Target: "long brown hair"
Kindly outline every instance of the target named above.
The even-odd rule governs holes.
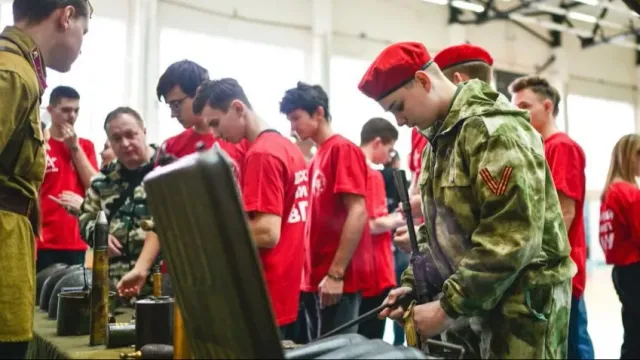
[[[640,155],[640,135],[636,134],[628,134],[619,139],[614,147],[612,152],[610,165],[607,177],[603,194],[604,194],[615,179],[619,178],[629,183],[636,184],[636,168],[638,161],[637,157]]]

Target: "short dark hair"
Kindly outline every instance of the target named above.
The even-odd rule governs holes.
[[[207,80],[200,85],[193,102],[193,110],[194,114],[200,114],[206,105],[224,112],[227,112],[232,101],[239,100],[243,102],[248,108],[253,109],[243,89],[235,79],[231,78],[224,78],[219,80]]]
[[[53,106],[57,106],[63,99],[67,99],[80,100],[80,95],[74,88],[67,86],[58,86],[52,90],[49,100],[49,105]]]
[[[443,70],[442,71],[445,76],[451,80],[455,72],[465,74],[471,79],[478,79],[486,83],[491,83],[492,79],[492,67],[486,63],[479,61],[473,61],[475,62],[470,62],[452,66]]]
[[[525,89],[529,89],[534,93],[547,99],[550,100],[553,105],[553,115],[557,116],[559,112],[559,104],[561,97],[557,89],[550,84],[547,79],[536,75],[528,76],[521,77],[513,81],[508,87],[509,91],[512,95]]]
[[[191,98],[195,97],[198,86],[206,80],[209,80],[209,75],[208,70],[193,61],[187,60],[181,60],[170,65],[160,77],[156,89],[158,100],[166,99],[167,94],[176,86],[179,86],[184,93]]]
[[[14,22],[19,22],[25,20],[31,24],[37,24],[41,22],[51,15],[55,10],[68,6],[73,6],[76,11],[75,16],[78,17],[90,17],[93,13],[93,8],[89,0],[13,0],[13,16]]]
[[[379,137],[384,145],[397,141],[399,134],[397,128],[392,123],[385,119],[380,117],[374,117],[366,122],[363,126],[361,132],[361,145],[365,145]]]
[[[296,110],[300,109],[312,115],[316,112],[318,107],[322,107],[325,113],[325,117],[329,122],[331,118],[329,107],[328,95],[320,85],[312,85],[302,82],[298,82],[296,87],[286,91],[284,96],[280,103],[280,112],[286,116]]]
[[[129,107],[118,107],[110,112],[105,119],[103,128],[106,131],[108,124],[113,120],[120,115],[125,114],[129,115],[135,118],[135,119],[142,128],[144,128],[144,122],[140,114],[135,110]]]

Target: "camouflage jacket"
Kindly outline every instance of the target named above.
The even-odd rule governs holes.
[[[570,248],[557,194],[545,159],[542,138],[529,123],[528,113],[514,108],[505,97],[478,80],[472,80],[460,85],[447,116],[422,133],[429,139],[429,145],[424,149],[419,184],[425,221],[418,234],[422,252],[437,268],[443,282],[441,304],[446,313],[453,318],[484,315],[499,303],[504,293],[513,286],[528,287],[562,282],[572,278],[575,272],[575,265],[570,258]],[[410,266],[402,276],[402,286],[413,286],[413,275]]]
[[[127,169],[117,161],[112,162],[104,167],[100,171],[91,181],[91,185],[86,194],[79,217],[81,237],[92,247],[96,216],[100,210],[104,210],[109,221],[110,235],[114,236],[122,245],[121,256],[110,258],[110,280],[115,283],[132,268],[142,249],[146,233],[145,230],[152,219],[146,203],[146,194],[142,181],[145,175],[152,170],[156,154],[154,153],[149,163],[134,171]],[[132,186],[133,190],[128,198],[123,201],[117,199]],[[156,145],[150,145],[157,151]],[[115,209],[118,204],[122,205]]]

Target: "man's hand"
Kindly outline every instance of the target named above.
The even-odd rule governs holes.
[[[442,308],[439,301],[434,301],[428,303],[416,306],[413,309],[413,318],[416,329],[421,336],[425,338],[430,338],[441,333],[449,328],[453,324],[454,320],[447,315]]]
[[[61,204],[67,211],[73,215],[76,215],[80,213],[80,209],[83,201],[84,201],[83,197],[73,192],[69,191],[63,191],[58,198]]]
[[[63,140],[66,146],[71,150],[77,150],[77,149],[79,145],[78,138],[72,125],[66,123],[62,125],[62,130]]]
[[[335,280],[328,276],[325,276],[318,286],[318,293],[320,300],[320,307],[324,308],[332,306],[338,303],[343,293],[344,282]]]
[[[408,228],[409,227],[405,225],[397,229],[394,235],[393,244],[403,252],[409,254],[412,250],[409,235]],[[415,227],[415,231],[418,232],[418,227]]]
[[[144,285],[150,272],[141,270],[134,268],[124,276],[122,278],[117,285],[117,290],[120,297],[131,297],[135,296],[139,294],[142,287]]]
[[[108,241],[108,253],[109,257],[120,256],[121,254],[122,245],[121,244],[114,236],[110,235],[109,234]]]
[[[378,315],[379,319],[389,318],[393,320],[397,321],[402,324],[403,315],[406,310],[401,305],[396,307],[388,307],[381,311]],[[398,298],[404,295],[412,292],[412,289],[408,287],[401,287],[393,290],[389,293],[387,297],[383,303],[390,304],[395,304]]]

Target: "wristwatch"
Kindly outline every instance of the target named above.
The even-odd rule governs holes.
[[[338,282],[343,281],[344,277],[345,276],[336,276],[329,273],[327,273],[327,277],[328,277],[333,280]]]

